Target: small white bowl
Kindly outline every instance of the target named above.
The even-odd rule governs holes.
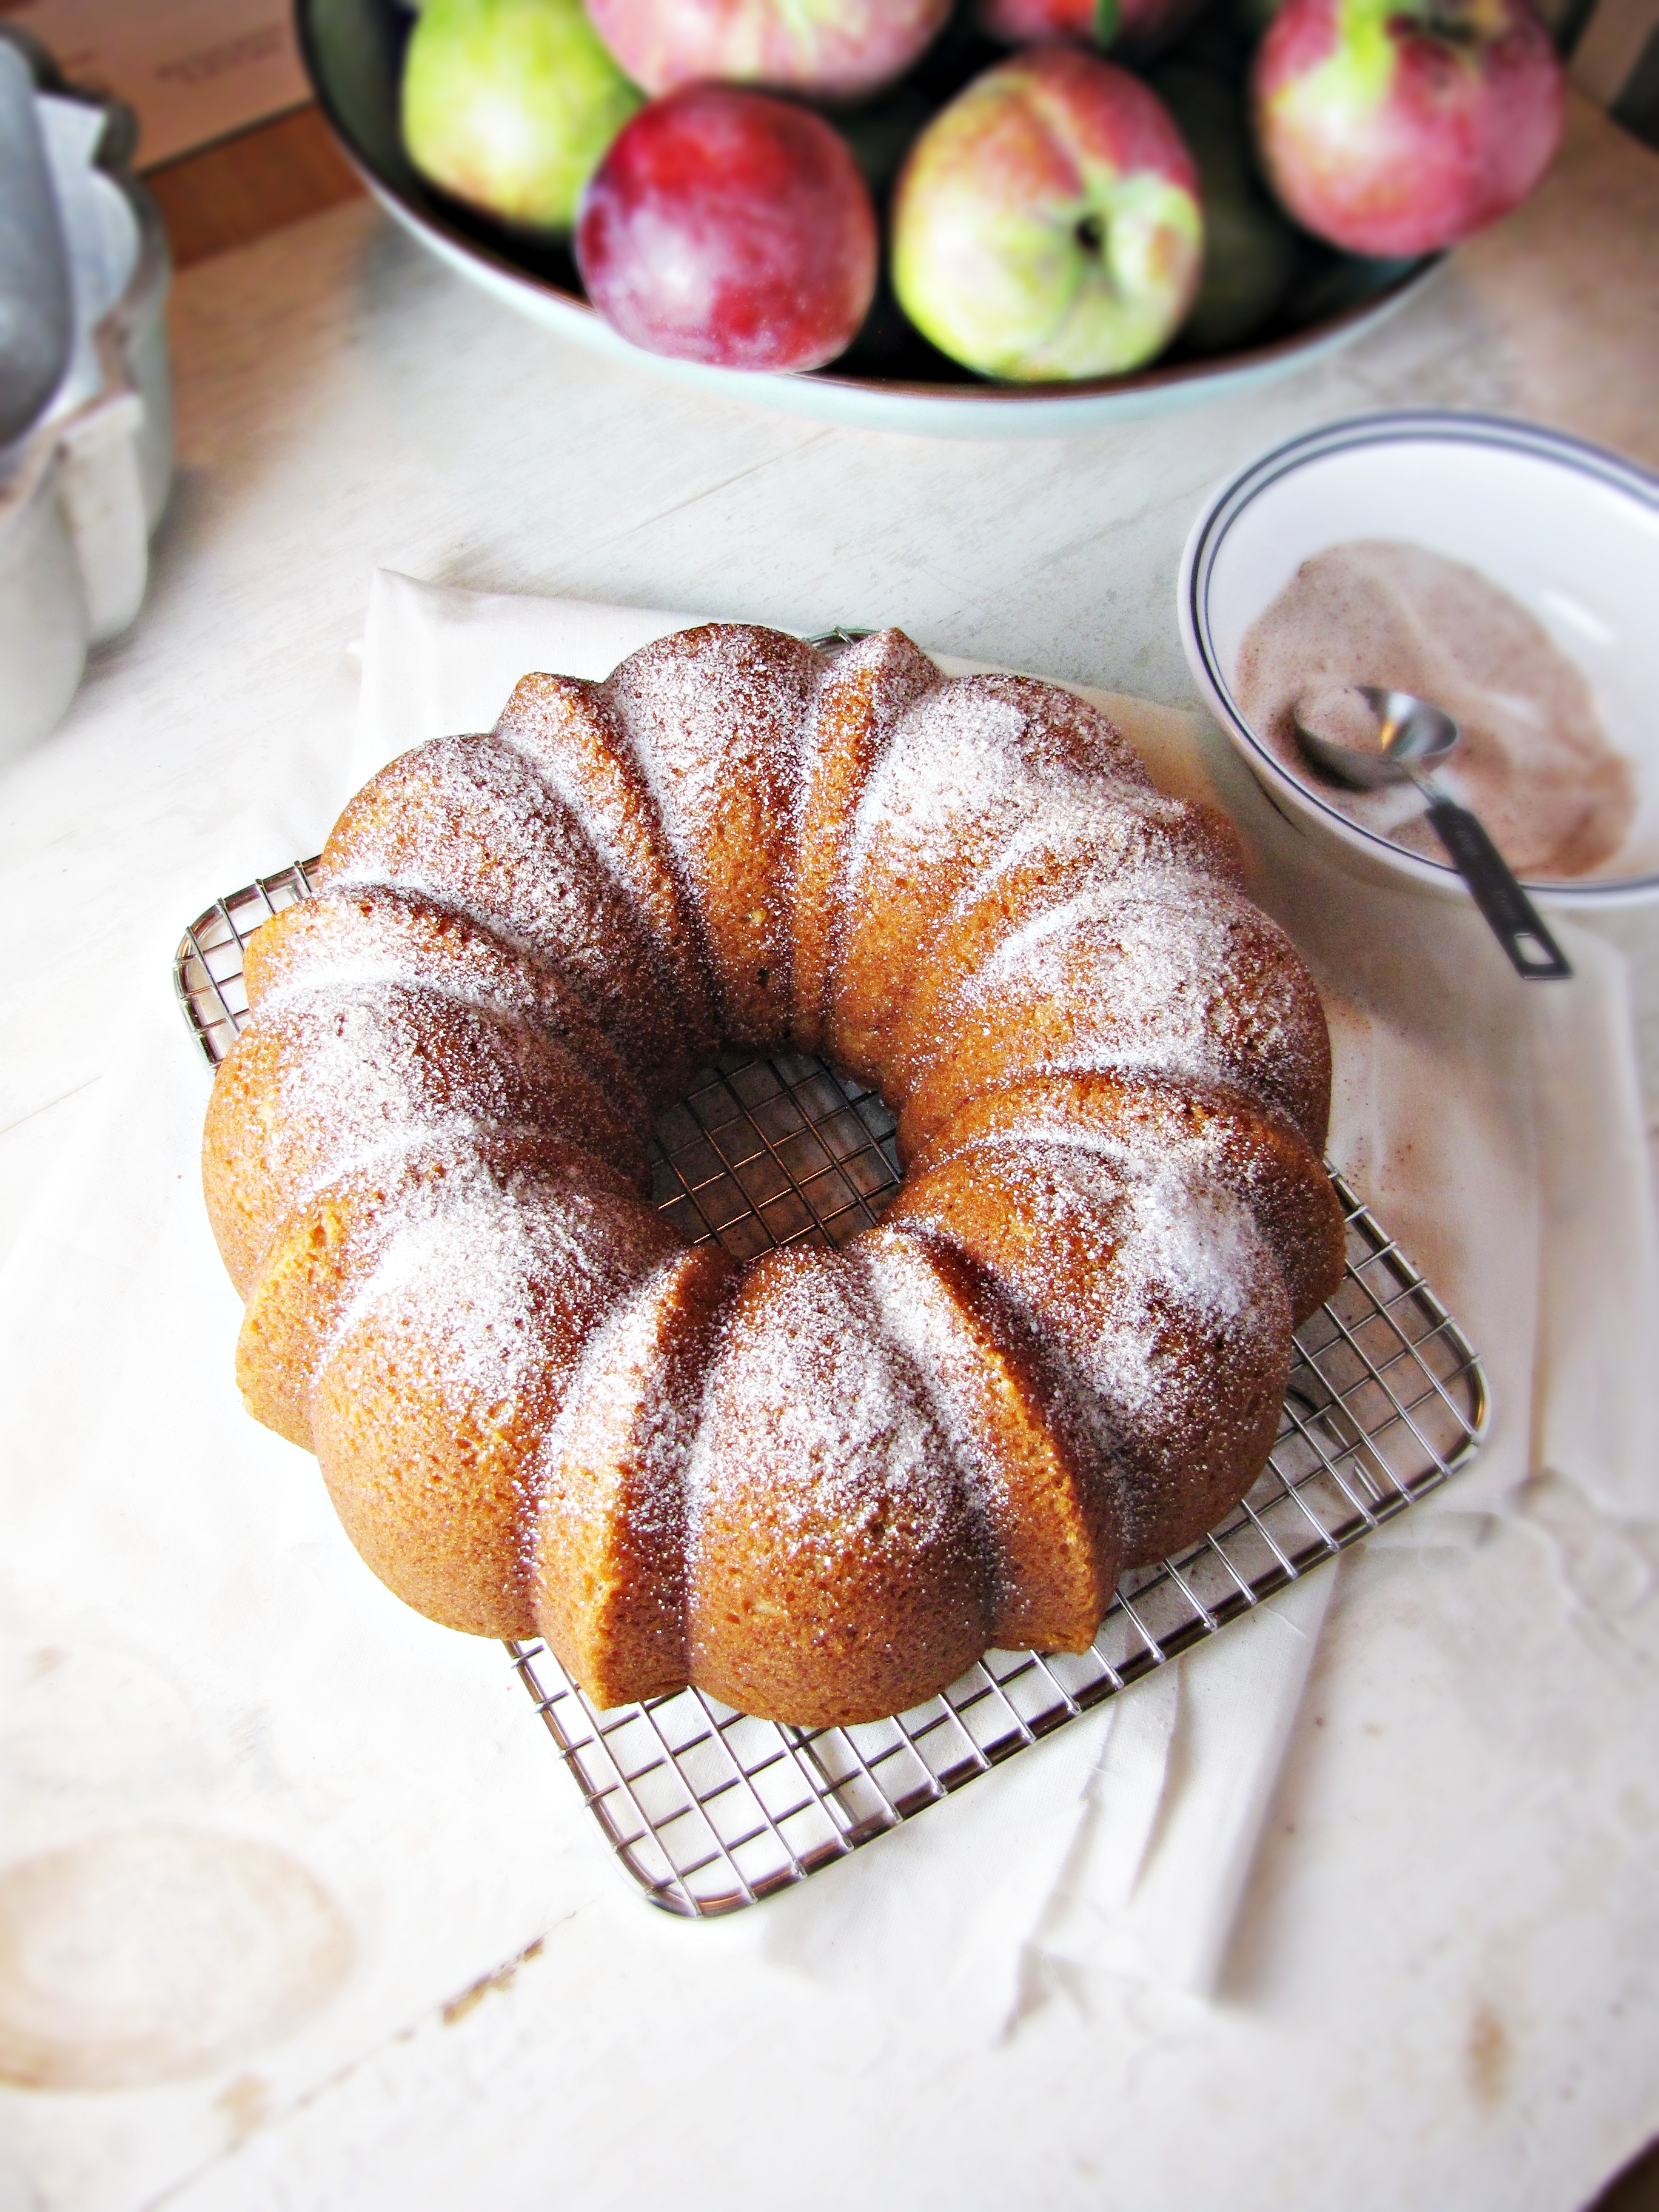
[[[1659,480],[1619,458],[1557,433],[1503,419],[1438,411],[1382,413],[1331,424],[1272,449],[1225,483],[1204,507],[1186,542],[1178,586],[1178,613],[1187,660],[1216,718],[1281,812],[1371,867],[1455,896],[1464,889],[1449,864],[1406,849],[1350,818],[1288,768],[1252,732],[1231,690],[1243,635],[1308,558],[1325,549],[1365,538],[1404,540],[1472,566],[1522,604],[1590,681],[1610,742],[1631,761],[1637,783],[1637,814],[1613,867],[1583,880],[1528,884],[1553,905],[1599,906],[1659,897]]]

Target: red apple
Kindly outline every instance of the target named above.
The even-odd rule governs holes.
[[[1203,228],[1195,165],[1166,108],[1139,78],[1067,45],[1039,46],[985,72],[936,116],[914,144],[897,185],[891,219],[894,291],[909,319],[942,351],[979,372],[1022,380],[1076,379],[1127,371],[1151,358],[1170,339],[1193,301],[1200,277]]]
[[[1286,210],[1308,230],[1350,252],[1380,257],[1414,255],[1448,246],[1476,232],[1526,198],[1547,169],[1561,134],[1564,74],[1549,33],[1525,0],[1286,0],[1267,32],[1255,64],[1252,92],[1257,141],[1270,183]]]
[[[1017,46],[1061,40],[1095,46],[1123,58],[1145,59],[1169,44],[1201,12],[1207,0],[981,0],[977,20],[986,34],[1001,44]]]
[[[597,312],[636,345],[680,358],[742,368],[794,371],[823,365],[850,343],[868,309],[876,281],[878,246],[874,208],[849,150],[823,118],[799,106],[755,92],[705,84],[647,104],[618,134],[584,192],[575,234],[575,259]]]
[[[653,93],[664,93],[701,80],[763,84],[834,99],[858,95],[886,85],[902,75],[932,42],[951,12],[950,0],[588,0],[593,25],[630,78]]]

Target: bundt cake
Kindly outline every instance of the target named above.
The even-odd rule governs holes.
[[[805,1725],[869,1720],[937,1692],[988,1646],[1085,1649],[1123,1569],[1194,1540],[1247,1491],[1273,1437],[1297,1324],[1331,1293],[1343,1266],[1341,1217],[1320,1162],[1328,1107],[1329,1043],[1316,992],[1293,947],[1243,894],[1237,842],[1223,818],[1162,795],[1111,723],[1068,690],[1004,675],[948,679],[897,630],[826,652],[762,628],[708,625],[633,653],[602,684],[526,676],[493,732],[428,743],[395,760],[350,801],[327,842],[316,895],[265,923],[246,948],[249,1021],[216,1078],[204,1143],[206,1200],[222,1253],[246,1304],[237,1373],[251,1412],[315,1454],[353,1542],[392,1589],[441,1623],[508,1639],[540,1635],[602,1707],[696,1684],[738,1708]],[[648,1200],[650,1119],[725,1041],[818,1054],[877,1088],[896,1114],[905,1180],[885,1217],[838,1249],[794,1244],[739,1267],[714,1242],[688,1249]]]

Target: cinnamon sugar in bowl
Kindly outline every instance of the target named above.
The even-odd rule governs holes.
[[[1177,592],[1188,662],[1210,709],[1279,811],[1366,872],[1464,897],[1409,788],[1358,796],[1327,782],[1299,757],[1290,732],[1288,706],[1300,682],[1383,683],[1431,697],[1459,720],[1466,739],[1444,779],[1481,813],[1528,888],[1556,906],[1659,900],[1659,480],[1629,463],[1559,434],[1505,420],[1443,412],[1389,412],[1331,424],[1273,449],[1232,477],[1207,502],[1188,538]]]

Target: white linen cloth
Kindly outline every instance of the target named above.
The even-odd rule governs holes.
[[[187,1899],[133,1900],[156,1928],[161,1965],[123,1954],[116,1985],[79,1943],[85,1893],[70,1891],[28,1933],[46,1965],[27,1998],[36,2044],[55,2064],[106,2032],[213,2010],[225,2036],[220,2070],[106,2106],[85,2135],[85,2172],[108,2172],[114,2127],[134,2202],[177,2172],[184,2145],[219,2143],[245,2049],[277,2109],[581,1910],[637,1912],[496,1649],[430,1627],[393,1601],[354,1559],[307,1459],[246,1419],[231,1377],[237,1304],[210,1246],[196,1181],[205,1073],[168,1004],[164,969],[183,916],[155,914],[133,927],[135,1019],[0,1275],[0,1792],[8,1869],[15,1861],[138,1828],[252,1838],[298,1862],[335,1903],[353,1955],[343,1985],[281,2035],[240,2005],[248,1902],[169,1935]],[[1656,1511],[1654,1261],[1620,959],[1583,930],[1564,931],[1579,980],[1562,992],[1516,985],[1469,914],[1339,876],[1283,823],[1189,718],[1118,698],[1110,707],[1167,785],[1220,791],[1253,849],[1258,892],[1285,918],[1316,965],[1332,1015],[1339,1074],[1332,1149],[1485,1353],[1498,1410],[1491,1445],[1474,1471],[1397,1527],[1401,1544],[1458,1540],[1548,1467],[1626,1518]],[[1339,1569],[1322,1571],[1178,1663],[852,1859],[750,1914],[659,1939],[693,1947],[701,1974],[781,1969],[856,1993],[872,2010],[925,2004],[940,2050],[1006,2035],[1045,1994],[1127,1973],[1212,1990]],[[362,770],[428,735],[489,724],[527,667],[598,675],[673,616],[475,595],[380,576],[370,601],[356,758],[308,795],[316,819],[227,823],[224,890],[314,845]],[[81,2137],[31,2105],[15,2119],[52,2201],[77,2201]],[[0,1960],[0,2040],[16,2033],[15,1960]],[[132,2078],[170,2081],[153,2051]]]

